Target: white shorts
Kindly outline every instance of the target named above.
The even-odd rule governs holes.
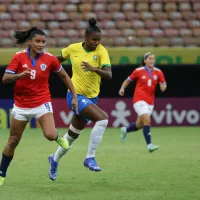
[[[14,105],[14,106],[11,113],[14,118],[21,121],[29,121],[33,118],[39,119],[37,118],[39,118],[43,115],[50,112],[53,113],[52,104],[51,102],[48,102],[38,107],[34,108],[20,108]]]
[[[139,101],[133,104],[134,109],[138,116],[140,116],[144,114],[147,114],[151,115],[153,111],[154,105],[150,105],[144,101]]]

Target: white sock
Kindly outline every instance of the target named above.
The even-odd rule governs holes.
[[[95,154],[96,150],[99,145],[101,141],[106,128],[108,123],[108,120],[100,120],[102,121],[97,121],[91,132],[90,139],[89,143],[88,150],[86,158],[93,157],[95,157]]]
[[[152,143],[151,143],[147,145],[147,147],[149,150],[152,145]]]
[[[63,138],[67,139],[69,144],[69,148],[67,150],[62,148],[62,147],[59,146],[55,154],[54,155],[54,160],[55,162],[59,162],[59,161],[61,158],[62,157],[67,153],[72,146],[72,142],[73,143],[75,139],[71,138],[68,134],[67,132],[63,137]]]

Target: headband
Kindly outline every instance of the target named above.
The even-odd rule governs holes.
[[[145,54],[143,58],[145,59],[150,55],[153,53],[149,52]]]

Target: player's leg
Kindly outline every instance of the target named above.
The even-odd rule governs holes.
[[[76,113],[72,118],[72,122],[67,133],[62,137],[66,138],[68,141],[70,146],[68,150],[66,150],[60,147],[58,147],[57,151],[48,158],[50,163],[49,176],[51,180],[55,180],[57,176],[57,172],[58,164],[59,160],[67,153],[72,146],[73,142],[78,138],[81,132],[85,127],[88,121],[88,119],[96,122],[96,123],[91,133],[87,156],[84,162],[84,165],[90,169],[96,171],[100,171],[101,169],[97,164],[95,158],[95,152],[102,138],[103,132],[104,134],[105,129],[102,130],[101,124],[102,120],[105,125],[104,119],[105,121],[106,119],[106,126],[107,124],[107,117],[103,111],[94,104],[88,100],[88,105],[82,105],[80,101],[79,106],[79,111],[80,115],[76,115]]]
[[[72,146],[72,144],[79,136],[81,132],[87,124],[88,120],[93,120],[92,118],[90,119],[90,117],[87,113],[88,107],[94,103],[91,99],[88,99],[88,98],[81,95],[78,95],[78,110],[79,114],[78,116],[74,110],[73,111],[74,115],[72,118],[72,122],[67,133],[64,135],[64,139],[65,138],[68,140],[70,148],[67,150],[64,149],[59,147],[55,153],[55,154],[50,155],[49,158],[48,157],[50,163],[49,176],[51,180],[55,180],[57,175],[57,169],[59,160],[65,155]],[[71,106],[72,98],[72,94],[69,92],[68,91],[66,98],[68,106],[72,109],[72,104]],[[92,161],[95,161],[93,157]]]
[[[49,174],[48,172],[50,180],[55,180],[57,176],[57,172],[58,164],[59,160],[67,153],[72,146],[73,142],[78,138],[81,132],[81,130],[83,130],[87,123],[87,120],[82,117],[81,116],[76,114],[75,110],[72,110],[72,101],[73,97],[71,93],[72,92],[68,92],[66,97],[67,103],[69,107],[73,112],[74,115],[73,115],[71,124],[68,131],[63,137],[64,138],[68,141],[69,147],[67,150],[60,147],[59,146],[55,153],[49,156],[48,158],[50,165]],[[82,95],[78,95],[78,112],[80,113],[82,109],[86,106],[84,102],[82,101],[83,97]],[[87,99],[85,96],[84,99]],[[88,102],[90,102],[91,103],[89,99]]]
[[[121,138],[122,142],[125,142],[127,137],[127,134],[131,132],[134,132],[142,128],[143,124],[141,118],[139,117],[137,117],[136,122],[132,122],[128,127],[121,127]]]
[[[81,132],[85,127],[87,123],[87,121],[83,118],[78,115],[74,115],[72,118],[72,121],[69,127],[68,132],[63,136],[67,141],[68,139],[69,146],[70,147],[66,150],[61,147],[59,147],[54,155],[54,161],[59,162],[59,161],[63,155],[65,155],[71,148],[73,143],[79,136]]]
[[[56,141],[59,145],[65,149],[67,149],[69,148],[69,144],[68,144],[67,140],[66,140],[62,137],[58,135],[57,130],[55,127],[55,123],[54,120],[52,107],[51,102],[48,102],[34,109],[35,114],[36,118],[38,121],[43,131],[43,135],[49,140],[52,141]]]
[[[151,127],[150,122],[151,122],[149,114],[144,114],[140,116],[142,117],[141,118],[142,120],[144,125],[143,126],[143,131],[144,137],[146,141],[146,142],[149,152],[152,152],[158,149],[158,146],[152,144],[151,139],[151,130],[150,132]]]
[[[92,170],[99,171],[101,170],[96,163],[95,158],[95,152],[101,141],[106,128],[108,123],[108,118],[105,112],[101,110],[98,106],[96,106],[98,98],[88,98],[84,96],[80,95],[78,95],[78,105],[79,113],[80,117],[83,117],[86,121],[90,120],[94,122],[95,122],[95,126],[93,128],[91,132],[90,140],[88,148],[88,152],[85,160],[84,165],[88,167]],[[71,108],[71,101],[72,97],[71,93],[68,93],[67,98],[69,107]],[[74,124],[74,128],[78,130],[82,130],[83,127],[77,125],[79,124]]]
[[[106,129],[108,122],[108,118],[107,114],[103,111],[97,106],[95,104],[91,104],[81,112],[82,115],[94,122],[95,122],[95,126],[93,128],[91,132],[90,139],[89,143],[88,150],[85,161],[84,162],[84,166],[88,167],[90,170],[97,171],[101,171],[101,169],[97,164],[95,158],[96,149],[97,149],[102,139],[104,133]]]
[[[153,145],[151,142],[151,130],[150,132],[151,124],[151,119],[150,117],[153,110],[153,105],[150,105],[144,101],[137,101],[133,106],[139,118],[139,122],[142,122],[143,126],[143,132],[146,143],[149,150],[149,152],[151,152],[157,149],[158,147]]]
[[[151,120],[150,116],[153,110],[153,106],[151,106],[146,103],[145,102],[144,110],[140,112],[140,117],[142,121],[143,125],[143,132],[144,136],[149,152],[152,152],[158,149],[158,146],[152,144],[151,139]]]
[[[144,102],[145,101],[139,101],[135,103],[134,102],[133,108],[134,106],[134,109],[138,116],[136,122],[132,122],[128,127],[122,127],[121,130],[121,138],[124,143],[127,137],[127,133],[139,130],[143,126],[143,122],[140,116],[142,112],[143,113],[146,113],[147,111],[147,109],[143,106]]]
[[[59,161],[72,147],[73,142],[78,138],[82,130],[83,130],[87,123],[87,121],[83,118],[78,115],[74,115],[72,118],[72,121],[68,131],[63,137],[67,140],[69,144],[69,148],[67,149],[63,149],[62,147],[58,147],[58,148],[55,153],[55,154],[50,155],[48,159],[50,164],[49,174],[49,178],[54,181],[56,179],[57,175],[57,170]]]
[[[57,130],[55,127],[54,116],[53,118],[53,113],[49,113],[51,112],[47,113],[38,118],[38,121],[43,131],[43,135],[49,140],[52,141],[56,141],[59,145],[65,149],[68,149],[69,147],[68,141],[66,140],[62,137],[58,135]]]
[[[0,167],[0,185],[2,185],[4,180],[6,176],[7,170],[13,158],[15,150],[21,139],[22,135],[27,123],[27,121],[16,120],[13,116],[12,119],[10,131],[10,135],[7,143],[3,151],[2,156]]]
[[[150,121],[151,123],[150,117],[148,113],[145,113],[140,116],[140,117],[143,123],[143,131],[144,137],[146,141],[148,147],[151,143],[151,139],[150,126]]]

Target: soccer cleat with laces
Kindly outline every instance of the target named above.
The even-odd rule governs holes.
[[[158,149],[158,146],[151,144],[148,149],[150,153],[153,152]]]
[[[54,181],[55,179],[56,181],[57,173],[58,162],[55,162],[54,159],[54,155],[53,154],[48,157],[48,158],[50,165],[49,173],[48,174],[50,179]]]
[[[62,148],[67,150],[69,148],[69,144],[67,140],[60,136],[58,136],[58,139],[57,137],[56,141]]]
[[[3,183],[5,179],[5,177],[0,176],[0,185],[3,185]]]
[[[88,168],[90,169],[88,170],[99,172],[101,171],[101,168],[98,166],[94,157],[90,157],[92,158],[86,158],[84,161],[84,166]]]
[[[122,127],[121,130],[121,138],[122,142],[125,142],[126,140],[127,132],[126,131],[126,127]]]

